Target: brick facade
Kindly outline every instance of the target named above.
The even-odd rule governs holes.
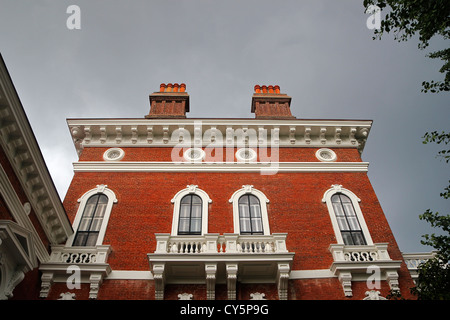
[[[74,176],[63,203],[70,221],[75,225],[83,211],[84,195],[100,193],[107,188],[117,201],[112,205],[101,245],[110,248],[101,282],[89,280],[84,281],[80,290],[71,290],[81,299],[177,300],[180,293],[190,293],[195,300],[226,300],[234,296],[239,300],[248,300],[254,292],[264,293],[266,299],[317,300],[363,299],[366,295],[368,274],[360,270],[352,275],[350,295],[342,268],[335,274],[331,272],[331,266],[357,266],[362,264],[336,260],[329,247],[338,242],[327,203],[323,200],[326,192],[333,186],[342,187],[355,195],[373,244],[387,244],[387,260],[373,262],[391,273],[383,277],[377,290],[385,297],[397,284],[404,298],[412,298],[408,290],[413,283],[391,230],[365,170],[361,155],[371,123],[367,121],[357,122],[335,120],[327,122],[298,120],[290,114],[290,97],[280,93],[278,88],[255,92],[251,105],[256,119],[239,119],[239,128],[258,130],[269,127],[276,140],[267,149],[254,147],[258,157],[252,165],[235,165],[240,162],[236,155],[237,147],[213,150],[223,152],[222,157],[211,152],[204,140],[200,145],[206,155],[200,164],[182,164],[180,168],[173,164],[175,154],[182,160],[184,149],[175,152],[177,137],[173,141],[174,128],[184,128],[194,135],[198,130],[212,143],[214,135],[206,136],[206,129],[219,130],[225,138],[236,121],[215,119],[205,121],[207,128],[198,129],[184,116],[189,109],[188,94],[162,84],[161,91],[150,95],[151,109],[146,121],[129,119],[111,121],[74,119],[68,123],[80,158],[74,168]],[[240,273],[236,282],[228,272],[229,262],[220,262],[221,257],[227,258],[228,250],[222,255],[213,247],[213,254],[170,253],[157,242],[157,235],[164,234],[179,239],[172,231],[176,202],[170,201],[187,186],[196,186],[190,192],[200,189],[209,196],[207,229],[197,236],[236,234],[232,198],[233,194],[245,186],[251,186],[267,198],[267,217],[271,235],[286,234],[285,246],[287,250],[259,256],[261,260],[267,259],[267,266],[279,264],[276,278],[259,278],[243,281]],[[261,151],[268,151],[269,159],[281,165],[293,164],[272,174],[262,174],[249,168],[257,167],[267,160],[259,156]],[[159,264],[164,268],[178,271],[172,275],[182,277],[174,282],[166,282],[169,270],[161,278],[154,267],[158,260],[165,258],[174,265]],[[236,254],[239,263],[253,263],[249,268],[264,273],[264,262],[256,262],[251,253]],[[61,278],[51,286],[46,299],[56,299],[68,289]],[[215,265],[214,256],[218,259],[212,278],[194,279],[194,271],[206,267],[207,263]],[[316,153],[321,148],[330,148],[337,158],[329,161],[319,158]],[[105,152],[118,147],[123,153],[118,160],[104,158]],[[282,261],[291,257],[287,269],[281,269]],[[84,274],[92,277],[93,273],[84,269]],[[214,162],[215,168],[207,163]]]

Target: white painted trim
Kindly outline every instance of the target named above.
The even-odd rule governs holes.
[[[217,163],[187,163],[163,162],[142,161],[138,162],[130,161],[113,162],[95,161],[83,161],[73,163],[74,172],[203,172],[275,172],[368,172],[369,162],[274,162],[264,163],[260,162],[250,163],[227,162]]]
[[[212,201],[206,192],[200,189],[195,185],[188,185],[185,189],[181,190],[175,195],[171,201],[174,205],[174,211],[173,215],[171,235],[174,236],[178,235],[178,226],[179,220],[180,204],[181,200],[185,195],[192,194],[198,195],[202,200],[202,226],[201,235],[208,234],[208,209],[209,205]]]
[[[31,235],[34,248],[37,257],[41,262],[45,262],[49,260],[50,256],[38,233],[30,219],[21,201],[15,191],[6,173],[0,164],[0,193],[3,198],[8,209],[17,224],[31,232]],[[43,228],[47,227],[44,223]]]
[[[195,148],[190,148],[185,151],[183,155],[183,156],[186,161],[193,162],[200,162],[204,159],[206,154],[205,151],[200,148],[193,147]],[[200,155],[199,156],[195,158],[191,157],[192,150],[193,151],[198,151]]]
[[[103,219],[101,228],[100,229],[96,244],[96,246],[102,245],[108,223],[112,209],[113,204],[118,202],[115,193],[105,185],[98,185],[97,187],[88,191],[84,194],[77,200],[80,204],[75,218],[73,224],[74,233],[69,237],[66,243],[66,246],[72,246],[75,237],[77,233],[77,230],[79,225],[87,202],[90,197],[97,194],[105,194],[108,198],[108,202]]]
[[[330,162],[335,161],[337,160],[337,156],[335,152],[333,150],[326,148],[321,148],[316,151],[315,155],[318,160],[325,162]],[[326,158],[325,159],[322,155],[322,152],[324,152],[328,153],[331,157],[330,159]]]
[[[250,148],[241,148],[237,150],[235,155],[239,163],[240,162],[244,162],[248,163],[251,162],[255,162],[257,159],[257,153],[254,149]],[[248,158],[242,157],[242,153],[244,153],[247,151],[250,155],[250,157]]]
[[[147,125],[173,126],[179,129],[179,125],[192,125],[199,123],[204,126],[213,126],[228,125],[239,126],[251,124],[262,126],[262,125],[269,126],[277,125],[292,126],[303,126],[301,125],[324,127],[330,126],[351,127],[364,127],[371,128],[372,120],[349,120],[305,119],[261,119],[255,119],[251,118],[245,119],[229,119],[225,118],[219,119],[197,119],[193,118],[179,119],[155,119],[133,118],[124,118],[106,119],[102,118],[96,119],[71,118],[73,119],[67,119],[68,126],[81,126],[85,125],[96,126],[105,126],[109,125],[113,126],[117,125],[126,126],[149,126]]]
[[[359,205],[360,199],[351,191],[342,187],[341,185],[331,185],[331,188],[326,191],[322,199],[322,202],[326,203],[335,234],[336,238],[338,244],[344,244],[344,243],[338,223],[336,217],[331,201],[331,197],[335,194],[340,193],[345,195],[349,197],[352,202],[354,208],[361,228],[366,241],[368,245],[373,245],[373,242],[362,212]]]
[[[113,270],[108,276],[105,280],[155,280],[151,271],[145,271],[123,270]],[[316,270],[291,270],[289,280],[315,279],[328,278],[333,278],[338,277],[333,274],[331,270],[327,269],[318,269]]]
[[[290,274],[290,278],[291,280],[302,279],[308,279],[327,278],[331,278],[335,277],[335,276],[330,269],[319,269],[315,270],[292,270]]]
[[[362,152],[372,124],[371,120],[303,120],[299,119],[285,120],[234,119],[122,119],[67,119],[68,124],[76,150],[80,154],[84,147],[95,146],[125,146],[129,147],[138,146],[165,146],[179,146],[180,142],[191,144],[193,142],[196,147],[228,144],[233,144],[234,138],[238,138],[238,145],[248,139],[257,141],[258,145],[281,147],[345,147],[356,148]]]
[[[257,197],[260,202],[262,219],[264,235],[271,235],[270,230],[268,218],[267,203],[269,203],[269,198],[268,200],[264,193],[256,189],[251,185],[243,185],[242,188],[234,192],[229,201],[233,206],[233,215],[234,233],[240,234],[239,206],[238,202],[240,197],[245,194],[251,194]]]
[[[122,160],[125,155],[125,153],[123,149],[119,148],[110,148],[106,150],[103,155],[103,159],[106,161],[118,161]],[[112,158],[108,155],[112,152],[119,152],[119,156],[115,158]]]
[[[59,243],[66,240],[73,231],[70,226],[70,222],[65,211],[58,193],[53,183],[40,149],[20,100],[2,57],[0,56],[0,95],[3,101],[0,107],[0,116],[2,120],[0,123],[0,144],[3,148],[7,157],[36,216],[42,226],[47,237],[52,244]]]
[[[107,280],[153,280],[153,274],[149,271],[134,271],[118,270],[114,270],[104,279]]]

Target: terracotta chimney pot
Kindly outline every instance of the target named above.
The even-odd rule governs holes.
[[[174,87],[173,91],[176,92],[178,92],[179,86],[179,85],[180,84],[176,83],[173,85]]]
[[[160,85],[160,92],[164,92],[166,87],[167,86],[163,83],[161,84]]]
[[[166,92],[172,92],[172,85],[170,82],[168,85],[167,83],[167,88]]]
[[[274,91],[273,90],[273,86],[271,85],[268,86],[269,93],[273,93]]]
[[[186,86],[184,83],[181,83],[180,88],[180,92],[185,92]]]
[[[263,93],[267,93],[267,86],[265,85],[262,86],[262,91]]]
[[[261,92],[260,87],[259,85],[255,85],[254,88],[255,93],[260,93]]]
[[[277,85],[274,86],[275,92],[277,94],[281,93],[280,92],[280,87]]]

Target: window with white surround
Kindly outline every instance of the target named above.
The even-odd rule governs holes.
[[[203,190],[199,189],[197,185],[188,185],[187,187],[176,194],[171,201],[174,205],[174,210],[171,235],[173,236],[180,235],[203,235],[208,233],[208,204],[212,202],[207,193]]]
[[[243,235],[270,235],[270,231],[268,218],[267,205],[269,201],[265,195],[260,191],[256,189],[251,185],[244,185],[241,189],[236,191],[228,201],[233,204],[233,216],[234,232]]]
[[[117,202],[117,199],[114,192],[105,185],[98,185],[97,188],[91,190],[85,193],[78,201],[80,204],[73,224],[74,234],[67,240],[67,245],[72,246],[88,246],[88,247],[100,245],[102,244],[109,218],[112,210],[113,204]]]
[[[362,212],[359,205],[360,199],[352,192],[344,188],[340,185],[334,185],[326,191],[323,197],[322,202],[326,203],[330,216],[338,244],[351,245],[373,245],[373,243]]]

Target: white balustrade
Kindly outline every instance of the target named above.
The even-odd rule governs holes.
[[[157,243],[155,253],[184,254],[222,253],[245,254],[259,254],[282,253],[287,253],[285,241],[287,234],[278,234],[269,235],[250,235],[226,234],[222,235],[216,234],[206,234],[202,236],[172,236],[168,234],[155,234]]]
[[[372,245],[350,245],[332,244],[330,247],[335,262],[370,262],[387,260],[391,260],[388,254],[387,249],[387,244],[383,243],[380,243]]]
[[[56,245],[52,247],[52,251],[49,262],[54,263],[81,264],[86,264],[105,263],[108,257],[110,250],[110,246],[99,246],[88,248],[90,247],[68,247]]]

